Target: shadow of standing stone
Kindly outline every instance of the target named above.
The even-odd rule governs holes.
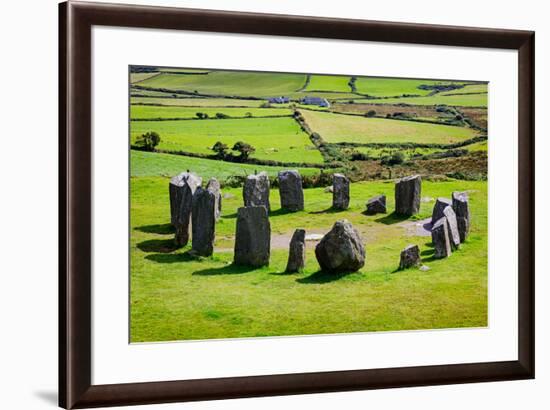
[[[265,206],[253,206],[249,207],[242,207],[238,209],[237,218],[235,243],[234,254],[234,264],[257,267],[265,266],[269,264],[270,254],[270,240],[271,232],[269,219],[267,210]]]

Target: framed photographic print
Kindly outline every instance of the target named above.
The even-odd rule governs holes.
[[[534,32],[76,2],[60,4],[60,406],[74,408],[534,378]]]

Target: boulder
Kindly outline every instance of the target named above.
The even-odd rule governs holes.
[[[333,175],[333,208],[336,209],[344,210],[349,207],[350,193],[350,181],[345,175],[337,173]]]
[[[442,217],[444,216],[443,212],[446,207],[452,205],[452,201],[446,198],[437,198],[437,199],[433,208],[432,215],[431,223],[433,224]]]
[[[304,209],[304,199],[301,176],[297,170],[286,170],[278,172],[279,190],[280,194],[281,208],[291,211],[300,211]]]
[[[370,215],[374,215],[380,213],[385,213],[387,212],[386,207],[386,196],[384,195],[379,195],[369,199],[366,204],[366,214]]]
[[[192,197],[196,190],[202,183],[202,179],[194,173],[184,172],[171,178],[169,185],[170,210],[171,214],[171,222],[175,229],[175,241],[177,246],[186,246],[189,240],[189,224],[191,216],[192,204]]]
[[[365,263],[366,255],[365,248],[359,233],[348,220],[341,220],[336,222],[332,228],[317,245],[315,249],[315,255],[322,270],[329,273],[352,272],[357,271],[363,267]]]
[[[243,198],[245,207],[265,206],[268,212],[270,211],[269,193],[270,189],[270,184],[268,176],[266,172],[261,172],[256,175],[249,175],[245,181],[243,188]]]
[[[214,247],[217,204],[217,195],[215,190],[206,188],[198,187],[193,196],[192,205],[192,251],[201,256],[208,256],[212,255]]]
[[[452,206],[457,218],[458,228],[461,242],[465,241],[468,235],[470,226],[470,219],[468,197],[465,192],[452,192]]]
[[[460,246],[460,237],[459,232],[456,215],[452,207],[447,205],[443,212],[448,224],[448,234],[452,250],[457,250]]]
[[[265,206],[251,206],[249,207],[242,207],[238,209],[237,215],[236,232],[234,252],[234,263],[237,265],[243,265],[255,267],[261,267],[269,264],[270,254],[270,238],[271,232],[267,209]]]
[[[400,259],[399,270],[401,270],[420,265],[421,261],[419,247],[416,245],[409,245],[400,253]]]
[[[302,271],[305,265],[305,249],[306,251],[305,242],[305,229],[296,229],[293,235],[289,245],[289,253],[287,265],[286,270],[287,273],[293,273]]]
[[[216,221],[220,219],[221,215],[222,205],[222,201],[221,186],[219,182],[216,178],[211,178],[208,182],[206,188],[207,189],[213,193],[216,197],[216,203],[215,207],[216,211],[216,216],[215,214]]]
[[[400,179],[395,186],[395,205],[396,207],[395,212],[399,215],[411,216],[417,214],[420,208],[421,190],[421,178],[418,174]]]
[[[437,221],[433,224],[431,234],[434,247],[434,258],[445,258],[451,255],[451,247],[449,237],[448,229],[448,225],[446,217],[442,217]]]

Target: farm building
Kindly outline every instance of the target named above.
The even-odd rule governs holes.
[[[289,97],[281,96],[279,97],[272,97],[268,99],[268,102],[271,103],[275,103],[279,104],[284,103],[288,103],[290,102],[290,98]]]
[[[308,96],[303,98],[301,102],[304,104],[309,105],[316,105],[322,107],[330,107],[330,104],[327,99],[319,97],[310,97]]]

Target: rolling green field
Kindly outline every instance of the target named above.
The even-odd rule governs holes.
[[[266,73],[244,72],[215,71],[205,75],[181,75],[164,73],[147,80],[141,82],[139,85],[154,88],[164,88],[192,92],[197,92],[198,94],[213,95],[250,96],[261,96],[265,97],[272,96],[285,95],[298,90],[304,85],[307,77],[303,74],[272,74]]]
[[[400,104],[423,105],[442,105],[472,107],[487,107],[488,99],[488,94],[472,94],[446,95],[436,95],[432,96],[420,97],[387,98],[381,99],[361,100],[357,100],[357,102],[367,102],[373,104]]]
[[[156,72],[143,72],[141,73],[131,73],[130,76],[130,81],[133,85],[133,83],[137,83],[144,80],[159,74]]]
[[[351,92],[351,88],[348,83],[350,82],[350,76],[334,76],[316,75],[312,75],[309,82],[308,86],[304,92],[315,91],[322,91],[347,92]]]
[[[250,175],[259,170],[267,172],[270,176],[275,177],[281,169],[280,167],[250,164],[233,163],[229,162],[169,154],[147,152],[135,150],[131,150],[131,168],[130,172],[132,177],[167,176],[174,176],[186,170],[199,174],[206,180],[215,177],[222,182],[232,176],[237,176]],[[303,175],[316,175],[321,171],[317,168],[295,168]]]
[[[393,209],[393,182],[368,182],[352,184],[350,209],[340,212],[330,211],[331,195],[318,188],[305,190],[306,211],[290,214],[279,211],[277,190],[271,192],[273,209],[270,219],[272,230],[272,254],[270,267],[252,270],[231,266],[236,209],[242,205],[241,188],[223,190],[231,197],[223,200],[223,217],[216,227],[217,232],[216,251],[213,257],[194,259],[185,253],[189,248],[174,250],[171,229],[169,225],[168,178],[131,178],[131,341],[135,342],[286,335],[292,335],[487,326],[487,186],[485,182],[455,181],[434,183],[423,181],[423,197],[448,196],[455,190],[469,190],[472,218],[472,231],[466,243],[448,259],[434,260],[430,237],[415,236],[413,227],[416,221],[430,216],[433,202],[423,202],[420,214],[409,221],[389,215],[366,216],[362,213],[366,199],[374,194],[387,194],[389,209]],[[305,272],[293,275],[283,274],[288,250],[276,244],[297,227],[303,227],[310,232],[326,232],[337,219],[349,219],[361,232],[366,243],[367,263],[360,272],[342,276],[321,273],[313,254],[313,245],[307,243],[307,259]],[[396,272],[400,250],[409,243],[419,244],[423,261],[430,269],[424,272],[417,269]]]
[[[133,142],[137,136],[149,131],[155,131],[161,135],[161,141],[158,148],[163,150],[174,151],[184,151],[205,154],[213,154],[210,148],[218,141],[226,143],[230,148],[238,141],[243,141],[251,144],[256,150],[252,157],[262,159],[289,162],[322,163],[323,159],[320,153],[311,142],[307,134],[303,132],[292,118],[270,118],[264,119],[253,118],[249,119],[216,119],[181,121],[131,121],[131,137]]]
[[[419,85],[424,85],[452,84],[455,82],[447,82],[431,80],[406,79],[371,77],[358,77],[355,84],[356,86],[357,92],[375,97],[390,97],[406,95],[428,95],[432,90],[423,90],[418,88]]]
[[[436,143],[447,144],[454,143],[472,138],[477,135],[477,131],[467,128],[416,122],[355,116],[302,110],[301,113],[312,130],[318,132],[325,141],[331,143],[347,142],[358,143],[382,143],[386,142],[399,143],[409,142],[420,143]]]
[[[458,89],[439,93],[439,95],[449,95],[458,94],[479,93],[487,93],[488,91],[488,84],[475,84],[471,85],[466,85],[465,87]]]
[[[143,97],[131,97],[131,104],[150,104],[172,106],[197,107],[259,107],[266,101],[258,100],[248,100],[225,98],[161,98],[153,97],[155,98]]]
[[[283,108],[250,108],[232,107],[198,108],[194,107],[158,106],[132,105],[130,114],[132,119],[170,118],[196,118],[197,112],[204,113],[211,117],[215,117],[218,112],[233,117],[244,117],[249,116],[257,117],[280,116],[292,116],[292,110]]]

